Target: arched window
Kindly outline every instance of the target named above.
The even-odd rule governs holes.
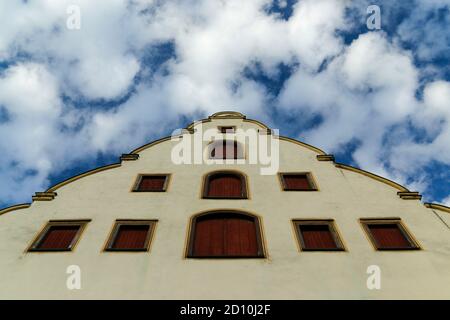
[[[246,181],[244,175],[233,172],[225,171],[223,172],[216,172],[208,174],[205,179],[203,195],[204,198],[214,198],[237,199],[247,199],[247,194]]]
[[[264,257],[258,218],[249,214],[234,212],[220,211],[199,215],[192,220],[188,257],[206,258],[210,257],[221,258],[255,258]]]
[[[243,155],[243,150],[241,145],[237,141],[227,140],[220,140],[211,144],[209,153],[211,159],[240,159],[244,158]]]

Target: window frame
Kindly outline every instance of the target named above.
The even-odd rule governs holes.
[[[316,181],[311,172],[279,172],[278,174],[281,187],[282,191],[304,192],[315,191],[319,191]],[[285,175],[306,175],[306,177],[310,187],[310,189],[293,189],[287,188],[284,178]]]
[[[403,251],[420,250],[422,249],[417,240],[413,236],[403,222],[401,218],[360,218],[359,221],[369,240],[373,247],[377,251]],[[369,225],[375,225],[380,223],[381,225],[390,224],[395,224],[404,237],[410,245],[409,247],[382,247],[378,246],[378,244],[369,227]]]
[[[31,244],[27,249],[27,252],[73,252],[80,239],[82,234],[86,228],[87,224],[92,220],[88,219],[78,219],[76,220],[49,220],[44,226],[38,233],[35,237]],[[48,233],[50,229],[55,226],[78,226],[79,228],[76,234],[72,240],[68,248],[39,248],[44,238]]]
[[[155,231],[158,220],[154,219],[116,219],[109,234],[108,238],[103,251],[108,252],[149,252],[150,248]],[[130,225],[137,225],[139,226],[148,224],[149,228],[143,248],[114,248],[112,247],[116,239],[121,226],[127,226]]]
[[[221,139],[214,140],[209,143],[206,148],[208,161],[209,160],[218,161],[222,162],[223,161],[236,161],[236,159],[239,164],[239,160],[245,160],[246,158],[244,145],[236,139],[232,139],[220,138]],[[217,146],[227,144],[227,142],[232,142],[233,144],[233,149],[235,144],[237,153],[235,157],[230,158],[224,157],[219,158],[215,156],[213,158],[212,153],[213,151]]]
[[[265,259],[267,256],[265,250],[264,239],[262,227],[259,216],[246,212],[235,210],[231,210],[225,209],[223,210],[217,210],[205,212],[195,215],[190,219],[189,226],[189,230],[188,241],[186,249],[186,253],[185,257],[191,259]],[[249,217],[253,219],[256,232],[256,240],[258,248],[257,255],[253,256],[225,256],[227,255],[219,256],[198,256],[194,254],[195,235],[197,219],[208,215],[221,214],[234,214],[243,215]]]
[[[202,199],[209,199],[238,200],[244,200],[249,199],[248,182],[247,176],[243,173],[237,171],[231,170],[222,170],[210,172],[205,175],[203,180],[202,191]],[[241,183],[242,189],[242,193],[241,197],[218,196],[208,196],[210,181],[212,177],[219,174],[230,174],[234,175],[239,176]]]
[[[300,251],[308,251],[312,252],[316,251],[325,252],[329,251],[332,252],[346,252],[347,250],[345,246],[341,236],[334,219],[293,219],[292,221],[294,229],[295,234]],[[327,225],[334,241],[336,245],[336,248],[307,248],[305,244],[301,230],[301,225]]]
[[[218,129],[219,133],[224,134],[235,134],[236,132],[236,126],[218,126]],[[224,132],[224,129],[231,129],[234,131],[230,132]]]
[[[132,192],[144,192],[142,193],[149,192],[167,192],[169,184],[169,182],[171,178],[171,174],[169,173],[141,173],[143,174],[138,174],[138,175],[132,187]],[[139,190],[139,187],[142,180],[142,178],[147,176],[151,176],[158,177],[163,176],[165,177],[165,181],[163,185],[163,189],[161,190]]]

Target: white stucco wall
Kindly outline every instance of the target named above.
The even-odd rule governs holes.
[[[319,188],[318,192],[282,192],[277,175],[260,175],[257,165],[174,165],[169,159],[174,142],[165,141],[143,150],[138,161],[124,161],[120,167],[99,172],[67,184],[56,190],[58,195],[51,201],[35,201],[30,208],[12,211],[0,216],[0,299],[21,298],[62,299],[198,299],[314,299],[359,299],[450,298],[450,230],[431,209],[426,208],[417,200],[402,200],[395,194],[398,190],[389,185],[352,171],[337,168],[331,163],[316,160],[317,152],[287,140],[280,140],[280,172],[299,171],[311,171]],[[254,213],[260,217],[267,258],[261,259],[186,259],[185,254],[188,235],[189,219],[196,213],[217,209],[236,209]],[[369,217],[399,217],[424,249],[417,251],[375,251],[357,219]],[[296,218],[333,218],[347,250],[343,252],[300,252],[291,221]],[[27,248],[45,224],[52,219],[91,219],[73,252],[26,252]],[[149,252],[104,252],[103,248],[116,219],[159,219]],[[247,175],[250,199],[245,200],[214,200],[201,198],[202,177],[208,172],[223,168],[238,170]],[[166,193],[132,193],[131,189],[139,173],[171,173],[171,180]],[[66,286],[66,267],[73,264],[80,265],[82,273],[82,290],[68,290]],[[368,290],[366,268],[374,264],[380,266],[382,273],[381,290]],[[204,128],[231,125],[260,128],[258,124],[237,119],[215,119],[204,124]]]

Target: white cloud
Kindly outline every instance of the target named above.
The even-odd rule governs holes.
[[[446,120],[450,108],[448,94],[450,83],[443,81],[430,84],[425,88],[423,101],[417,99],[415,95],[418,88],[418,72],[413,63],[410,53],[399,48],[379,32],[365,33],[355,40],[338,56],[329,64],[328,68],[319,74],[309,72],[301,68],[289,80],[279,98],[280,106],[283,110],[290,110],[300,107],[312,113],[317,113],[323,115],[324,121],[321,125],[301,134],[310,142],[332,152],[339,152],[344,145],[357,139],[361,143],[353,154],[353,158],[358,165],[366,169],[405,183],[408,177],[415,174],[415,180],[410,183],[410,188],[419,187],[424,190],[425,186],[423,173],[416,171],[433,159],[450,164],[450,126],[447,121],[431,144],[422,144],[414,142],[408,135],[399,140],[392,138],[386,143],[386,137],[392,137],[392,126],[403,125],[411,120],[418,128]]]
[[[450,207],[450,194],[449,196],[442,200],[442,204],[446,205],[446,206]]]
[[[106,60],[101,57],[93,57],[77,64],[68,80],[74,84],[78,90],[82,92],[86,96],[93,99],[98,98],[114,98],[120,95],[132,84],[132,80],[139,70],[139,64],[136,57],[111,57]]]
[[[396,149],[392,156],[397,164],[409,169],[408,173],[412,173],[420,167],[433,160],[439,161],[443,163],[450,164],[450,83],[443,81],[436,81],[428,84],[424,89],[424,96],[420,111],[411,116],[416,125],[425,129],[434,135],[434,139],[428,142],[402,141],[401,145]],[[411,158],[416,160],[408,166],[406,164],[411,162]]]
[[[427,85],[424,91],[424,100],[426,103],[427,108],[431,109],[430,112],[437,115],[444,115],[450,118],[450,83],[445,81],[436,81]]]
[[[4,156],[0,161],[0,194],[4,197],[14,200],[23,198],[24,194],[41,189],[45,186],[47,176],[52,168],[52,158],[54,138],[59,134],[55,124],[61,114],[61,107],[59,103],[57,82],[48,72],[45,67],[31,63],[14,66],[7,70],[0,80],[0,105],[4,106],[9,116],[10,120],[0,126],[0,148]],[[34,172],[33,176],[27,177],[25,184],[23,174]]]
[[[336,37],[335,32],[339,29],[345,29],[345,21],[344,16],[345,10],[345,1],[322,1],[308,0],[298,2],[295,11],[288,24],[289,40],[295,54],[306,67],[315,71],[324,60],[337,54],[341,51],[343,46],[341,38]]]
[[[415,51],[417,57],[426,61],[433,59],[449,52],[450,39],[447,33],[442,29],[450,23],[450,2],[447,0],[430,0],[426,1],[416,1],[408,19],[406,19],[399,25],[398,30],[399,40],[413,43],[417,48]]]
[[[132,53],[141,50],[145,43],[145,23],[140,17],[137,11],[133,11],[126,1],[112,0],[102,0],[94,2],[86,0],[62,1],[2,2],[0,6],[0,20],[9,21],[0,31],[0,54],[0,58],[7,59],[13,58],[17,54],[26,53],[36,60],[50,62],[53,72],[65,86],[66,90],[81,94],[87,98],[94,99],[104,98],[108,99],[115,98],[126,92],[139,69],[138,59]],[[69,5],[75,5],[80,7],[81,28],[71,30],[66,27],[66,20],[71,16],[65,11]]]
[[[402,49],[398,43],[416,35],[407,28],[408,19],[403,21],[400,34],[392,39],[381,32],[365,33],[346,46],[338,32],[355,26],[346,19],[346,8],[364,7],[365,1],[305,0],[297,2],[291,17],[286,21],[264,12],[269,0],[237,1],[206,0],[202,1],[102,0],[21,1],[4,1],[0,3],[0,20],[5,22],[0,32],[0,60],[14,62],[0,73],[0,106],[8,112],[9,120],[0,123],[0,145],[3,155],[0,165],[0,203],[28,200],[31,193],[46,188],[49,173],[70,167],[73,162],[100,152],[119,154],[147,141],[150,136],[159,136],[173,127],[179,115],[207,114],[224,109],[235,109],[258,119],[272,121],[264,114],[272,98],[262,85],[243,76],[243,68],[259,65],[267,76],[276,76],[279,63],[299,65],[275,101],[280,112],[293,115],[300,112],[321,115],[324,120],[318,127],[300,132],[307,141],[332,152],[338,152],[341,147],[356,139],[361,141],[352,157],[360,166],[403,182],[417,169],[412,186],[426,189],[426,173],[419,171],[431,159],[450,164],[449,83],[440,79],[428,84],[418,79],[425,72],[413,64],[413,53]],[[165,62],[163,70],[152,71],[144,70],[143,59],[151,46],[168,41],[174,44],[176,57]],[[66,9],[69,4],[79,5],[81,10],[81,30],[66,29]],[[128,100],[115,107],[89,107],[90,100],[117,100],[130,92],[130,88],[135,89]],[[411,138],[404,127],[407,123],[424,130],[428,138],[427,142],[418,142]],[[150,78],[137,84],[133,81],[141,72]],[[425,86],[423,99],[417,98],[416,92],[421,84]],[[85,100],[89,106],[77,107],[70,101]],[[420,20],[415,14],[411,19]]]

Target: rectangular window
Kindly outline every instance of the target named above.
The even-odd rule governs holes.
[[[219,127],[219,131],[223,134],[228,133],[235,133],[235,127],[233,126],[221,126],[223,127]]]
[[[169,174],[140,174],[137,179],[133,191],[138,192],[163,192],[167,190],[167,186],[169,178]]]
[[[312,177],[311,173],[280,173],[280,177],[284,192],[285,191],[316,191],[317,189]]]
[[[293,220],[300,247],[304,251],[343,251],[344,247],[336,230],[333,220]]]
[[[156,220],[117,220],[114,226],[109,240],[105,249],[107,251],[148,251],[151,237],[153,233]]]
[[[362,219],[360,220],[371,241],[377,250],[412,250],[419,249],[419,247],[410,234],[403,225],[400,219],[394,218],[389,219]]]
[[[31,246],[28,251],[71,251],[74,247],[78,240],[82,231],[89,220],[67,220],[61,221],[51,220],[40,233]]]

